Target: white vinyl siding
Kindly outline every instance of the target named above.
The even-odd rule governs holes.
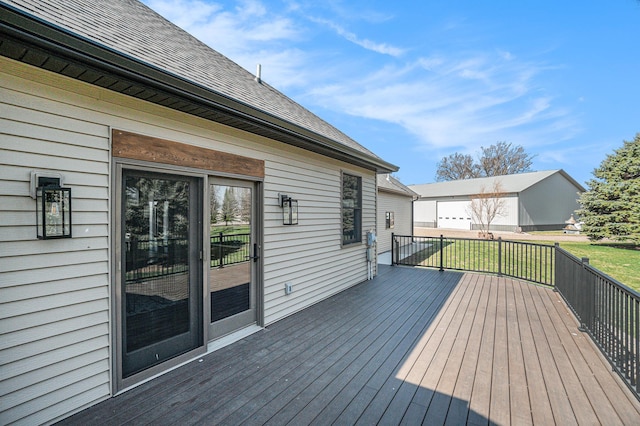
[[[0,206],[0,311],[0,417],[4,424],[20,421],[34,424],[48,421],[110,395],[109,287],[108,237],[109,127],[94,121],[67,96],[66,103],[51,100],[53,92],[43,87],[36,88],[14,77],[0,74]],[[31,170],[58,172],[64,176],[64,185],[72,188],[73,204],[73,240],[41,240],[36,239],[35,202],[29,195]],[[65,101],[65,93],[59,92],[54,95]]]
[[[378,196],[378,213],[377,236],[377,250],[378,254],[386,252],[391,250],[391,234],[394,233],[398,235],[413,235],[412,206],[412,198],[384,191],[379,191]],[[394,212],[395,225],[393,229],[387,229],[385,225],[385,216],[386,212]]]
[[[293,163],[290,153],[289,162],[282,159],[268,161],[265,180],[264,267],[265,325],[271,323],[365,280],[367,275],[365,246],[363,242],[342,246],[341,187],[341,173],[346,165],[336,162],[319,165],[320,157],[314,160],[299,156]],[[375,173],[356,169],[348,172],[362,177],[362,235],[375,227]],[[282,225],[282,210],[278,204],[278,193],[284,193],[298,200],[299,224],[294,226]],[[285,283],[291,283],[294,291],[286,296],[284,290]]]
[[[111,213],[109,131],[113,128],[264,160],[265,168],[263,203],[264,321],[267,325],[367,279],[366,246],[364,242],[341,247],[341,172],[362,176],[362,234],[376,227],[376,173],[274,141],[131,98],[5,59],[0,57],[0,120],[0,206],[0,335],[0,416],[5,424],[17,421],[32,424],[54,421],[110,396],[113,373],[111,332],[115,316],[111,311],[112,280],[110,275]],[[72,187],[73,239],[37,241],[34,202],[28,195],[31,170],[48,170],[63,173],[65,186]],[[284,227],[278,197],[281,192],[299,201],[299,225]],[[293,283],[293,294],[284,295],[284,282]]]

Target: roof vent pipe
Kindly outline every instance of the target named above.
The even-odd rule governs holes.
[[[259,83],[261,83],[261,64],[257,64],[256,73],[255,81]]]

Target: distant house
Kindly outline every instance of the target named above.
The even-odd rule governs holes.
[[[452,181],[428,184],[410,185],[409,188],[419,194],[418,200],[414,202],[414,221],[416,227],[443,228],[471,230],[478,229],[478,224],[473,221],[469,211],[471,199],[484,190],[489,190],[497,179],[504,190],[505,211],[503,216],[499,216],[491,223],[491,231],[508,231],[561,230],[565,225],[565,221],[579,208],[578,195],[586,189],[562,170],[551,170],[494,177]]]
[[[398,169],[326,122],[138,2],[130,0],[91,2],[76,0],[16,0],[0,3],[0,200],[0,325],[1,331],[0,424],[49,424],[205,353],[212,348],[248,334],[367,279],[368,275],[366,232],[376,228],[376,177]],[[37,232],[44,232],[56,239],[38,239]],[[37,197],[46,190],[51,196]]]
[[[378,175],[377,182],[378,192],[377,211],[377,248],[379,259],[387,253],[390,261],[391,241],[392,232],[399,235],[413,235],[413,200],[417,198],[417,194],[403,184],[396,178],[389,174]]]

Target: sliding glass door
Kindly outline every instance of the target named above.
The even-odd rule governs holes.
[[[209,339],[216,338],[256,322],[255,271],[260,249],[255,237],[255,193],[253,183],[234,180],[210,179],[209,192],[210,207],[209,228],[210,249],[209,272],[210,314]]]
[[[122,177],[121,198],[121,279],[120,298],[122,377],[125,378],[184,353],[188,352],[202,345],[202,271],[200,257],[202,250],[202,235],[200,229],[202,180],[190,177],[130,170],[124,170]]]

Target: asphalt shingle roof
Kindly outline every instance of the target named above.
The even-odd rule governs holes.
[[[9,0],[4,2],[33,16],[118,53],[124,55],[212,91],[286,121],[369,156],[379,159],[381,158],[339,130],[269,85],[255,80],[254,75],[167,20],[137,0],[113,0],[96,2],[92,0]]]
[[[377,185],[379,190],[396,193],[401,195],[405,195],[409,197],[417,197],[417,194],[393,176],[389,174],[379,174],[377,177]]]

